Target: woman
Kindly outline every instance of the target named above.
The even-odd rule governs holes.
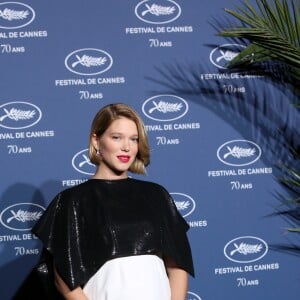
[[[64,299],[115,300],[186,300],[188,273],[193,274],[193,266],[190,248],[186,234],[188,226],[177,210],[168,192],[159,184],[128,178],[128,172],[144,174],[145,168],[149,163],[149,147],[145,130],[142,120],[134,110],[125,104],[111,104],[103,108],[96,114],[91,127],[89,150],[90,159],[97,167],[96,174],[88,181],[59,193],[51,203],[32,231],[42,240],[45,249],[53,261],[56,287]]]

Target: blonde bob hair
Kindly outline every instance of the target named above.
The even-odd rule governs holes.
[[[147,135],[144,124],[142,120],[134,109],[127,105],[122,103],[117,103],[115,104],[110,104],[104,107],[98,111],[93,120],[91,127],[89,142],[89,157],[91,162],[97,166],[101,164],[101,160],[97,154],[96,150],[93,144],[93,138],[95,135],[99,138],[106,131],[113,121],[123,117],[127,118],[131,120],[136,124],[138,132],[138,152],[134,161],[130,167],[128,171],[139,174],[146,174],[145,168],[150,162],[150,150],[148,142]]]

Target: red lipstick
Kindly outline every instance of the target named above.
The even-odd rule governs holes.
[[[120,155],[116,157],[121,161],[121,162],[126,163],[130,160],[130,156],[126,155]]]

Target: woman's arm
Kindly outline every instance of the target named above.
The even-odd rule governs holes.
[[[166,267],[170,285],[171,291],[171,300],[185,300],[186,298],[188,287],[188,273],[184,270],[180,268],[178,268],[170,259],[166,259]]]
[[[84,293],[81,287],[78,287],[73,290],[70,290],[69,288],[63,280],[55,269],[54,268],[55,276],[55,284],[58,290],[61,294],[66,300],[88,300],[87,296]]]
[[[185,300],[186,298],[188,286],[188,276],[187,272],[179,268],[171,267],[167,269],[168,274],[171,290],[171,300]]]

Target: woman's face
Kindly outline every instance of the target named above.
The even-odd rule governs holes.
[[[127,172],[131,165],[135,159],[138,152],[138,131],[135,122],[125,117],[121,117],[113,122],[99,138],[95,136],[94,145],[96,149],[99,149],[101,160],[99,169],[97,175],[106,179],[123,178],[127,177]]]

